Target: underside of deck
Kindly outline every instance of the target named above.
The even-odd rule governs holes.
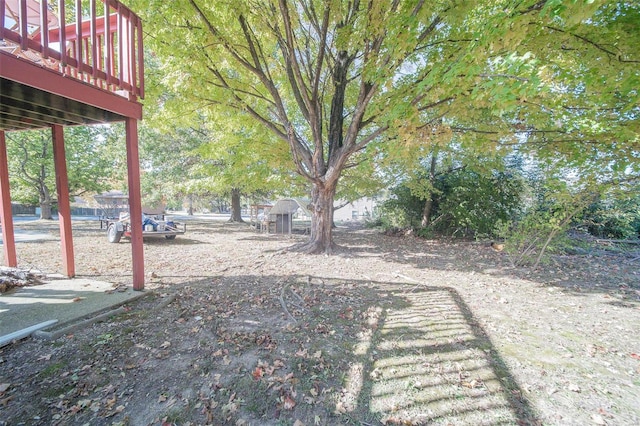
[[[127,117],[142,119],[142,108],[141,104],[114,93],[108,92],[86,83],[65,77],[56,72],[0,51],[0,128],[8,131],[41,128],[55,124],[63,126],[95,124],[122,121]]]

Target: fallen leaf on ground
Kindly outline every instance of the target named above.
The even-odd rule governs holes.
[[[283,403],[283,408],[289,410],[293,409],[295,407],[296,403],[291,397],[287,396],[285,396]]]
[[[259,380],[262,376],[263,378],[264,373],[263,369],[260,367],[256,367],[253,372],[252,375],[255,380]]]
[[[476,380],[472,380],[471,382],[462,382],[462,386],[465,387],[473,389],[473,388],[477,387],[478,383]]]

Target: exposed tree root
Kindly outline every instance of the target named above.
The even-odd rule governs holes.
[[[308,254],[323,254],[330,255],[336,253],[340,247],[338,245],[332,242],[330,245],[326,246],[319,242],[312,242],[308,242],[296,244],[284,250],[290,252],[296,252]]]
[[[246,221],[241,218],[234,218],[232,215],[227,222],[232,223],[246,223]]]

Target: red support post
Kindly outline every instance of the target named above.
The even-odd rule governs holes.
[[[60,231],[62,259],[65,270],[65,275],[71,278],[75,276],[74,254],[72,232],[70,208],[66,159],[64,143],[64,134],[63,127],[58,125],[52,125],[53,152],[56,176],[56,182],[58,201],[58,211]]]
[[[15,247],[14,231],[13,226],[9,181],[7,156],[6,147],[5,132],[0,130],[0,220],[0,224],[2,231],[3,244],[5,264],[10,267],[17,267],[17,259]]]
[[[134,118],[127,118],[125,122],[126,132],[126,144],[128,176],[129,208],[131,231],[132,258],[133,268],[133,289],[139,291],[144,289],[144,251],[142,233],[142,213],[140,183],[140,172],[138,146],[138,141],[137,120]]]

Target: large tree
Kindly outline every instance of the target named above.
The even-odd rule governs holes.
[[[199,147],[198,153],[206,166],[206,172],[209,177],[211,190],[216,193],[229,195],[231,199],[231,222],[242,222],[241,209],[241,197],[260,198],[289,191],[296,186],[295,178],[286,168],[291,164],[287,146],[254,122],[232,111],[233,112],[214,116],[206,126],[206,131],[209,136],[206,143]]]
[[[11,132],[7,134],[7,144],[12,194],[14,200],[30,205],[39,205],[41,212],[40,219],[52,219],[52,208],[57,201],[52,139],[50,130],[33,130],[31,131]],[[118,156],[124,148],[124,138],[119,145],[114,139],[110,128],[105,126],[84,126],[65,128],[65,146],[69,186],[69,192],[72,197],[90,193],[96,193],[110,188],[113,183],[112,176]]]
[[[618,11],[598,1],[584,5],[552,0],[477,2],[386,0],[264,0],[209,0],[141,1],[152,46],[164,62],[163,71],[188,99],[202,107],[234,108],[252,118],[289,145],[296,172],[310,182],[313,219],[309,242],[302,248],[309,252],[330,252],[333,246],[332,233],[333,204],[339,180],[345,169],[355,166],[354,155],[365,153],[367,146],[382,139],[399,140],[406,133],[432,128],[435,123],[451,126],[482,112],[512,126],[520,125],[517,111],[526,108],[527,118],[552,122],[546,106],[522,104],[546,85],[548,95],[579,96],[577,85],[559,88],[572,70],[558,61],[542,75],[534,54],[518,49],[531,38],[531,48],[545,54],[544,59],[560,56],[566,44],[558,45],[559,52],[551,52],[559,35],[570,48],[581,41],[594,47],[597,52],[583,68],[590,71],[598,67],[598,58],[618,52],[590,37],[601,27],[597,13],[605,23],[626,17],[625,2],[617,2]],[[606,36],[613,41],[620,28],[614,28]],[[612,61],[630,60],[619,53]],[[464,119],[447,121],[442,119],[449,116]],[[590,28],[587,32],[578,31],[581,25]],[[366,154],[374,159],[375,149]],[[459,132],[470,126],[456,126]]]

